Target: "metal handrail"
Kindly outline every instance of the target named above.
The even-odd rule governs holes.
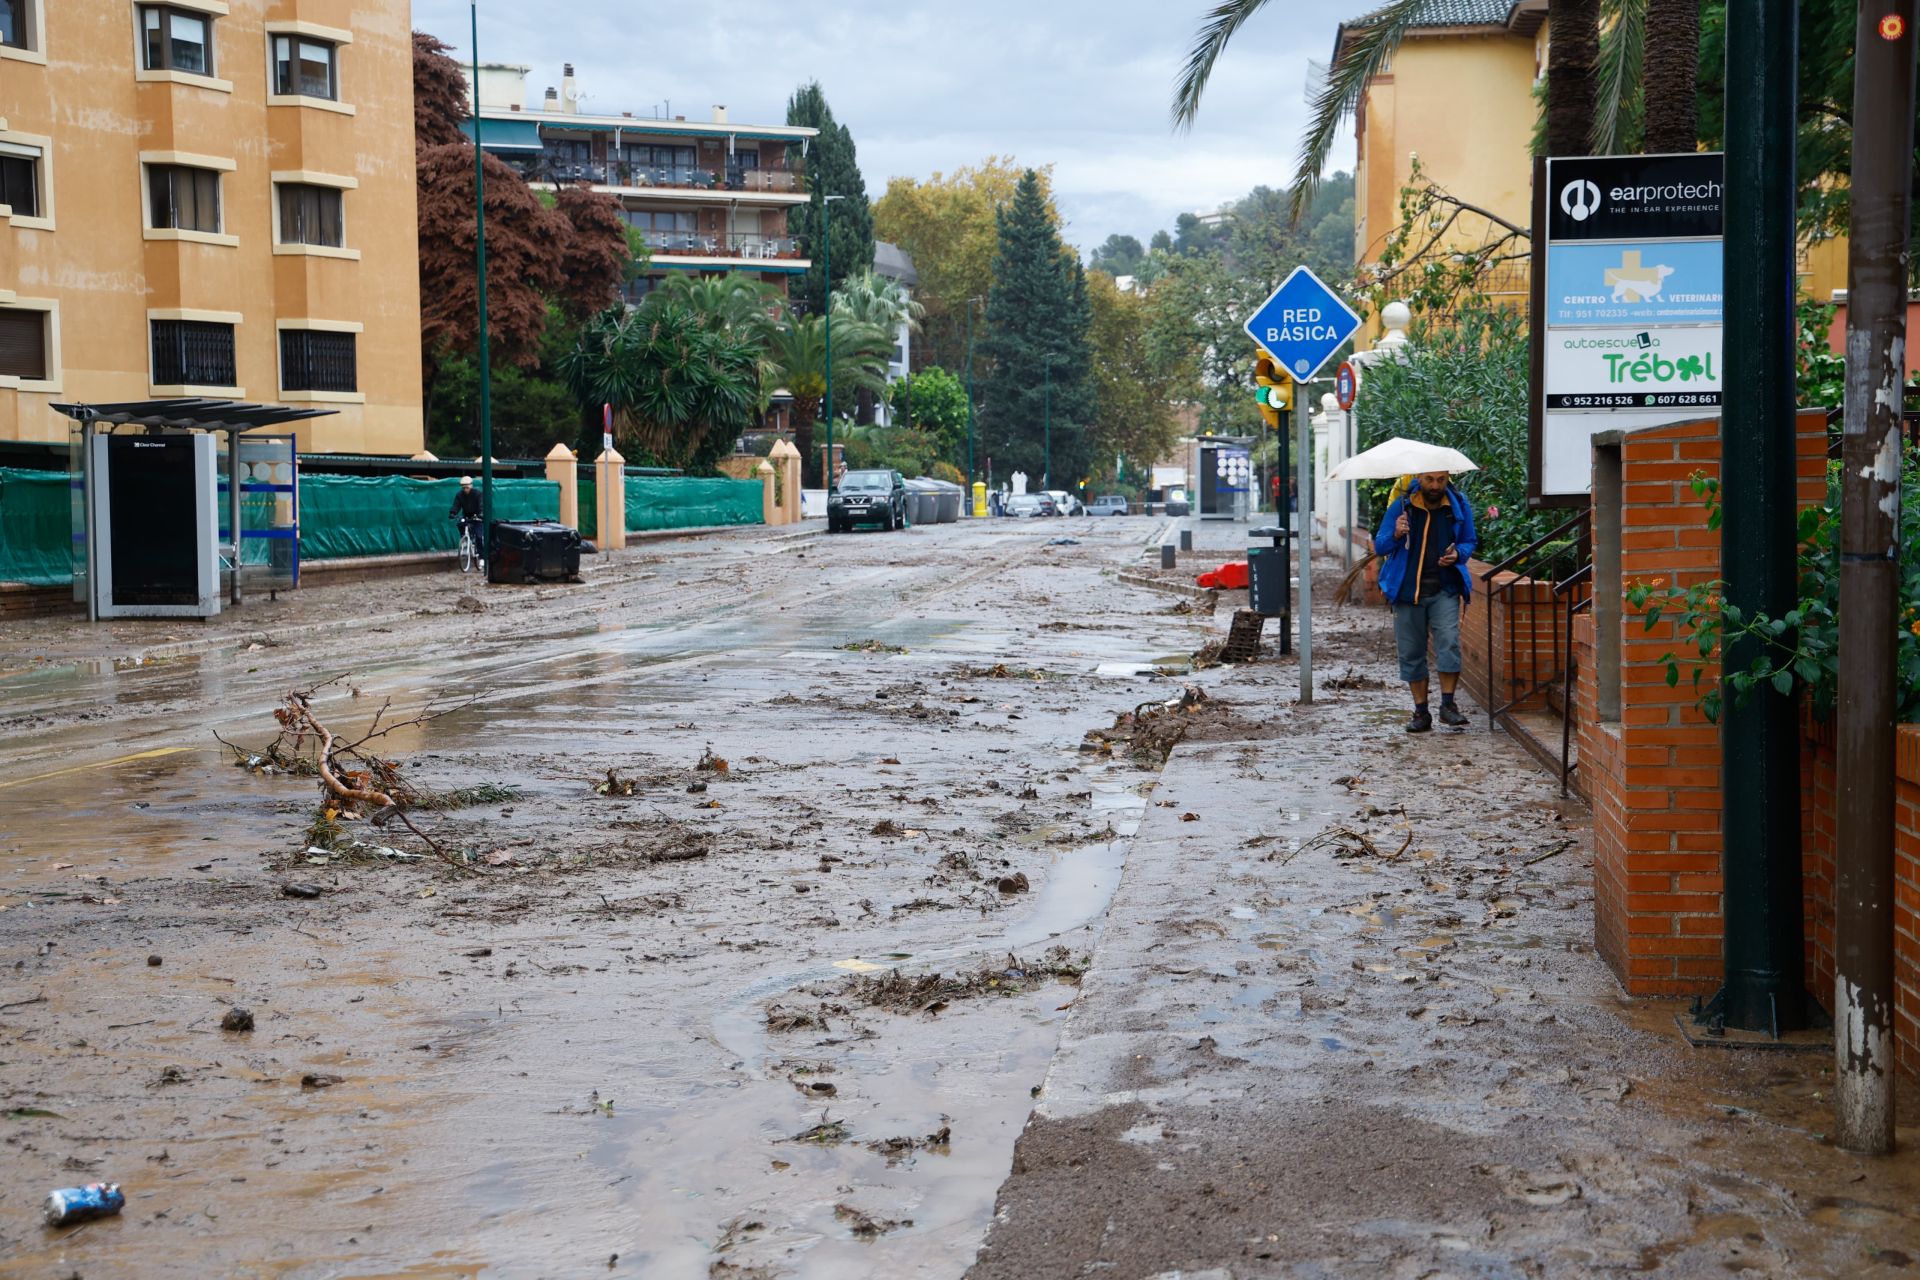
[[[1566,611],[1566,632],[1567,658],[1562,707],[1562,732],[1560,780],[1562,798],[1568,797],[1570,776],[1578,767],[1578,761],[1571,759],[1571,741],[1574,718],[1574,704],[1573,693],[1576,680],[1577,664],[1574,658],[1573,633],[1574,617],[1592,606],[1594,598],[1591,594]],[[1592,566],[1590,562],[1576,577],[1591,578]]]
[[[1521,580],[1518,576],[1505,584],[1495,585],[1496,576],[1539,558],[1548,563],[1572,551],[1579,560],[1571,575],[1553,582],[1552,604],[1556,614],[1562,610],[1564,598],[1588,582],[1591,566],[1589,539],[1590,508],[1582,508],[1562,523],[1486,570],[1481,576],[1486,604],[1487,691],[1490,732],[1499,726],[1501,716],[1554,683],[1554,675],[1532,681],[1503,699],[1496,685],[1497,654],[1494,631],[1495,603]],[[1560,626],[1549,625],[1553,650],[1549,672],[1563,668]],[[1529,638],[1533,649],[1529,671],[1540,670],[1540,626],[1529,625]],[[1508,649],[1513,648],[1514,610],[1507,610]],[[1558,540],[1570,543],[1541,558],[1542,550]],[[1510,671],[1509,685],[1516,685]]]

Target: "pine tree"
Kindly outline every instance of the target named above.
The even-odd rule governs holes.
[[[812,197],[806,205],[788,209],[788,232],[800,240],[802,254],[811,260],[810,269],[793,283],[788,296],[796,310],[818,314],[827,295],[819,236],[824,194],[839,195],[830,214],[832,287],[873,267],[874,239],[872,215],[851,132],[836,122],[819,84],[812,81],[795,92],[787,107],[787,124],[819,129],[806,160],[807,184]]]
[[[1070,490],[1086,475],[1089,458],[1088,430],[1092,416],[1087,384],[1091,314],[1084,272],[1077,255],[1063,246],[1034,170],[1024,172],[1011,203],[997,215],[998,245],[986,310],[986,334],[980,349],[990,368],[980,385],[979,420],[985,455],[991,458],[996,485],[1017,469],[1030,475],[1030,488],[1039,488],[1047,469],[1047,405],[1051,406],[1051,486]]]

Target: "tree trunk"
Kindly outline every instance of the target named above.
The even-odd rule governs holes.
[[[1595,68],[1598,54],[1599,0],[1549,0],[1550,30],[1547,117],[1548,154],[1554,156],[1581,156],[1590,153],[1589,139],[1596,112]]]
[[[821,404],[817,398],[795,394],[790,410],[795,446],[802,457],[803,477],[817,477],[822,474],[819,461],[815,456],[813,439],[816,419]]]
[[[1700,0],[1648,0],[1645,31],[1648,38],[1643,59],[1643,73],[1646,151],[1651,154],[1694,152],[1698,143],[1696,96],[1697,92]]]

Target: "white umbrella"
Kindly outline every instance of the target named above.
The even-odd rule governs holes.
[[[1478,470],[1478,465],[1457,449],[1395,437],[1344,460],[1332,469],[1327,478],[1333,482],[1369,479],[1396,479],[1402,476],[1443,471],[1453,473]]]

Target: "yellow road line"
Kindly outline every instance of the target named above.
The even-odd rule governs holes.
[[[24,778],[0,781],[0,789],[14,787],[80,772],[190,751],[195,748],[177,746],[159,748],[87,764],[70,767]]]

